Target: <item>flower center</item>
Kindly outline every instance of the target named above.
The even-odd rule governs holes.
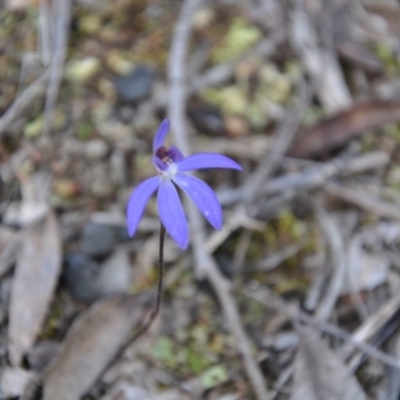
[[[173,163],[174,162],[171,156],[169,151],[166,147],[162,146],[163,147],[158,148],[155,154],[155,156],[162,160],[165,164],[169,165]]]
[[[164,178],[168,178],[169,179],[173,177],[177,172],[177,167],[174,158],[174,154],[170,150],[163,146],[158,148],[155,154],[155,165],[158,170]]]

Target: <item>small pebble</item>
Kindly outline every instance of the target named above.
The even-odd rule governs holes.
[[[188,113],[191,118],[196,126],[202,133],[206,133],[214,136],[218,136],[223,134],[224,128],[224,122],[220,110],[216,107],[212,105],[204,104],[195,104],[189,108]]]
[[[64,282],[68,291],[72,295],[75,300],[85,302],[92,302],[102,297],[115,293],[124,293],[128,291],[130,286],[131,280],[130,262],[127,254],[124,249],[119,249],[102,263],[97,262],[86,255],[81,253],[70,253],[66,256],[65,261],[66,267],[64,273]]]
[[[115,80],[115,84],[117,92],[117,94],[121,101],[128,103],[136,103],[145,98],[149,96],[155,78],[155,74],[153,70],[145,66],[137,66],[132,72],[124,76],[120,77]]]
[[[85,302],[92,302],[98,298],[97,287],[95,283],[100,272],[100,264],[90,259],[87,255],[80,253],[70,253],[66,255],[65,260],[64,281],[66,288],[75,300]]]
[[[116,243],[116,238],[113,230],[109,226],[88,222],[84,227],[82,232],[81,241],[81,248],[82,252],[89,256],[96,257],[103,257],[111,253]]]

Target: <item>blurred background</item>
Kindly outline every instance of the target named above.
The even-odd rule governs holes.
[[[399,399],[400,307],[400,2],[393,0],[183,0],[4,0],[0,2],[0,399],[88,400],[245,399]],[[183,253],[167,235],[165,246],[165,294],[161,313],[147,334],[134,343],[128,342],[151,310],[157,278],[159,222],[155,200],[151,200],[134,239],[127,237],[124,208],[132,188],[155,173],[151,160],[152,138],[162,118],[171,116],[170,144],[187,143],[191,153],[206,151],[223,153],[239,162],[245,171],[205,170],[197,174],[214,188],[224,208],[224,226],[220,233],[188,216],[195,228],[190,248]]]

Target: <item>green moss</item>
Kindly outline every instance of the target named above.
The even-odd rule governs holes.
[[[101,30],[102,26],[102,21],[101,17],[97,14],[88,14],[86,15],[82,15],[79,19],[78,25],[80,32],[84,33],[85,34],[90,34],[92,35],[97,33]]]
[[[278,220],[278,235],[282,242],[282,240],[289,243],[291,242],[300,240],[304,238],[306,228],[303,222],[297,219],[291,211],[292,210],[284,210],[281,214]]]
[[[193,375],[198,376],[220,361],[220,357],[229,352],[232,346],[230,336],[220,332],[216,329],[215,320],[216,313],[212,311],[214,308],[214,303],[208,299],[201,306],[199,310],[199,317],[197,322],[184,329],[174,332],[174,338],[163,336],[158,339],[151,352],[153,358],[154,358],[165,367],[173,370],[175,374],[183,376]]]
[[[214,387],[224,382],[228,379],[229,376],[225,366],[221,365],[215,365],[206,370],[201,376],[200,379],[202,384],[205,389],[209,389]]]
[[[156,342],[151,351],[153,357],[169,368],[175,369],[177,365],[177,359],[176,355],[177,355],[174,343],[171,339],[165,336],[161,336]]]
[[[389,46],[382,42],[373,47],[375,52],[378,57],[383,63],[387,72],[392,76],[397,75],[400,71],[400,60],[398,56]]]
[[[90,139],[93,135],[93,128],[94,130],[92,123],[89,121],[83,121],[78,124],[76,134],[79,139],[83,141],[86,141]]]
[[[275,65],[271,64],[267,64],[262,66],[259,72],[260,80],[259,92],[272,102],[276,103],[283,104],[288,100],[291,94],[292,88],[292,84],[289,76],[280,72]]]
[[[44,324],[42,331],[38,335],[40,339],[53,339],[57,334],[60,327],[60,322],[64,315],[62,306],[56,301],[50,310],[47,318]]]
[[[249,122],[251,127],[257,130],[261,130],[266,126],[269,121],[268,115],[266,112],[264,105],[264,99],[257,95],[255,101],[248,105],[246,112],[246,116]]]
[[[43,125],[44,121],[43,114],[42,114],[34,120],[27,123],[24,128],[24,136],[27,138],[33,138],[38,137],[41,133],[43,129]]]
[[[309,281],[304,276],[300,275],[299,275],[292,278],[286,277],[286,279],[281,279],[278,284],[274,286],[274,292],[279,295],[284,295],[290,292],[294,291],[298,292],[299,291],[305,293],[307,289],[309,286]]]
[[[383,133],[395,139],[396,142],[400,143],[400,126],[399,124],[391,123],[386,123],[382,128]]]

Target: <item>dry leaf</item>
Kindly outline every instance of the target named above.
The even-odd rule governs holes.
[[[77,400],[89,390],[104,369],[117,353],[121,346],[125,344],[129,337],[132,329],[138,326],[143,321],[144,305],[150,298],[148,294],[140,295],[122,295],[97,302],[82,314],[78,318],[70,329],[59,354],[50,367],[44,381],[44,393],[43,400]]]
[[[345,365],[320,337],[311,329],[299,328],[298,330],[300,341],[298,350],[295,361],[294,382],[291,400],[366,400],[367,398],[358,382]]]
[[[20,396],[23,392],[28,383],[33,376],[33,373],[20,368],[5,368],[2,373],[1,378],[1,391],[3,395],[7,396],[7,398],[12,398]]]
[[[9,338],[9,356],[12,366],[19,366],[23,356],[32,346],[41,328],[58,281],[61,265],[61,245],[57,223],[54,215],[50,212],[44,220],[26,228],[22,237],[21,249],[17,257],[16,269],[11,290],[9,328],[8,334]]]
[[[364,290],[371,290],[387,281],[391,263],[391,259],[383,253],[385,245],[392,245],[400,240],[400,228],[399,224],[393,223],[381,223],[373,227],[369,227],[365,229],[351,238],[347,251],[347,278],[340,293],[345,294],[352,293]],[[392,256],[396,257],[396,253]]]
[[[295,157],[302,157],[306,158],[315,155],[325,154],[344,145],[354,138],[370,129],[373,129],[388,123],[395,123],[400,121],[400,103],[387,101],[370,101],[372,102],[354,105],[353,107],[330,118],[324,120],[312,127],[301,130],[297,135],[289,149],[288,155]]]

